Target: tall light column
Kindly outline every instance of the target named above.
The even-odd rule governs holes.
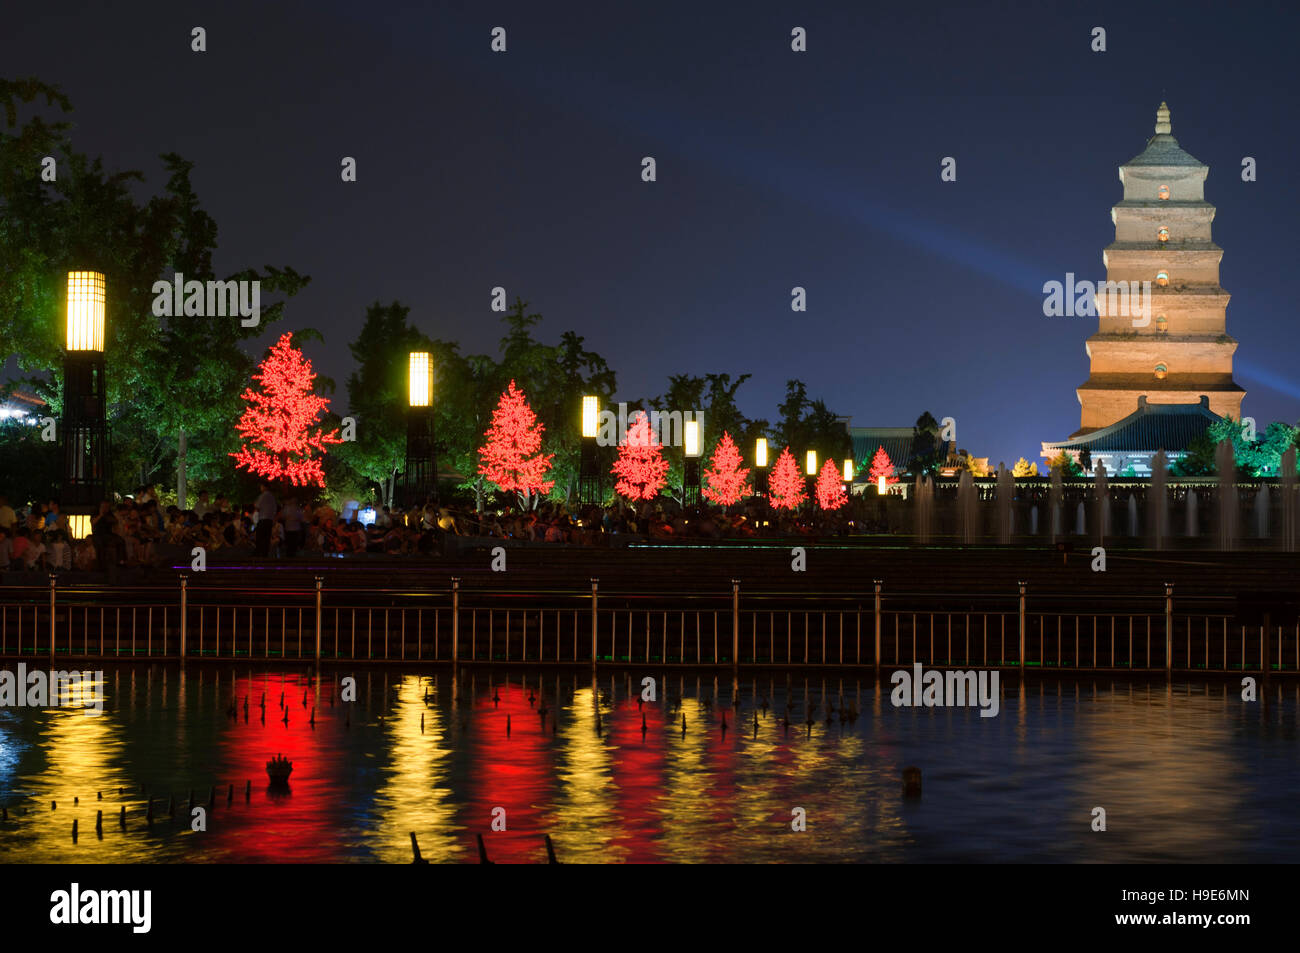
[[[430,352],[410,352],[408,358],[408,396],[406,462],[403,478],[403,507],[408,509],[414,505],[423,505],[428,498],[437,501],[437,466],[434,439],[433,398],[434,376]]]
[[[62,464],[60,495],[60,505],[74,527],[84,528],[100,502],[108,496],[110,458],[106,408],[106,383],[104,349],[106,298],[106,282],[104,273],[89,271],[70,271],[67,278],[66,333],[62,427],[59,432]]]
[[[597,455],[597,442],[600,401],[598,396],[587,395],[582,398],[580,456],[578,496],[581,504],[601,503],[601,472]]]
[[[697,505],[700,500],[700,457],[702,453],[702,436],[701,425],[698,420],[685,420],[683,430],[684,465],[683,488],[683,505]]]
[[[766,438],[760,437],[755,440],[754,475],[754,481],[755,495],[767,497],[768,470],[768,442]]]

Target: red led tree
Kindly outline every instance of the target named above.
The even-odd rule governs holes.
[[[314,392],[311,364],[291,342],[292,334],[286,331],[277,341],[253,378],[261,387],[257,390],[246,388],[241,397],[248,403],[235,428],[245,441],[239,452],[229,454],[236,458],[236,466],[268,480],[286,480],[295,485],[325,485],[321,457],[326,451],[326,445],[341,443],[337,429],[327,432],[313,427],[330,402]]]
[[[898,483],[898,479],[894,474],[894,466],[881,444],[874,454],[869,469],[869,476],[871,484],[878,484],[878,480],[881,475],[886,476],[886,484]]]
[[[741,454],[729,434],[725,430],[715,449],[710,468],[704,472],[705,485],[702,491],[705,498],[714,503],[724,506],[733,504],[751,493],[752,489],[747,483],[749,469],[741,467]]]
[[[775,509],[793,509],[806,500],[805,480],[787,446],[776,461],[769,478],[768,489],[769,501]]]
[[[818,506],[824,510],[835,510],[847,504],[847,495],[841,478],[841,474],[833,461],[828,459],[823,465],[817,478],[815,490]]]
[[[485,434],[486,442],[479,450],[481,460],[478,471],[505,492],[518,492],[525,501],[534,492],[545,493],[553,487],[555,481],[546,479],[554,454],[540,454],[544,426],[531,409],[523,392],[518,390],[512,378],[507,390],[502,393],[498,406],[493,412],[492,423]]]
[[[619,455],[610,471],[619,478],[614,487],[619,494],[631,500],[644,499],[653,499],[664,485],[669,463],[663,457],[662,448],[649,424],[649,420],[644,411],[639,411],[629,427],[625,441],[619,448]]]

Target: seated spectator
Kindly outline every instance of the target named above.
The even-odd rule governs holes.
[[[46,549],[42,537],[38,535],[33,536],[29,531],[24,530],[19,538],[26,543],[19,553],[19,547],[15,546],[14,559],[21,559],[22,568],[28,571],[32,571],[44,568],[46,563]]]
[[[89,537],[75,542],[74,566],[79,571],[90,571],[94,569],[96,564],[96,557],[94,545]]]
[[[72,561],[72,548],[70,544],[71,537],[67,525],[65,517],[59,516],[54,524],[45,534],[44,541],[46,548],[46,567],[53,570],[66,570],[71,569]]]

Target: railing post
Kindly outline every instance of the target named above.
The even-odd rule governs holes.
[[[874,620],[875,624],[874,645],[874,652],[875,668],[878,674],[882,664],[882,590],[883,580],[875,579],[874,584]]]
[[[1019,664],[1023,674],[1026,666],[1026,649],[1027,635],[1026,612],[1026,583],[1022,581],[1018,583],[1019,591]]]
[[[733,613],[732,642],[732,653],[733,669],[738,669],[739,659],[740,626],[739,603],[739,595],[740,579],[732,579],[732,609]]]
[[[453,668],[458,663],[459,627],[459,577],[452,577],[452,658]]]
[[[186,658],[187,632],[187,574],[177,574],[180,582],[180,606],[179,649],[180,659],[183,665]]]
[[[1165,582],[1165,615],[1166,653],[1165,666],[1167,674],[1172,672],[1173,639],[1173,620],[1172,597],[1174,584],[1170,582]]]
[[[53,663],[55,658],[55,647],[56,625],[55,615],[56,611],[56,573],[49,573],[49,598],[50,620],[49,626],[50,640],[50,655],[51,663]]]
[[[597,637],[598,577],[591,577],[591,662],[593,670],[597,667]]]
[[[322,658],[322,593],[323,577],[316,575],[315,580],[315,659],[319,666]]]

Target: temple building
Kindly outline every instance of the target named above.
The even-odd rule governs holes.
[[[1091,361],[1090,376],[1076,391],[1081,407],[1081,427],[1065,441],[1043,442],[1042,455],[1049,460],[1063,451],[1077,458],[1087,448],[1094,463],[1105,462],[1110,473],[1126,470],[1147,476],[1150,457],[1163,448],[1171,460],[1181,455],[1188,443],[1221,416],[1240,418],[1244,390],[1233,381],[1232,360],[1238,343],[1226,333],[1226,311],[1229,295],[1218,282],[1222,249],[1213,243],[1210,229],[1216,210],[1203,196],[1208,167],[1183,150],[1173,136],[1169,108],[1163,101],[1157,111],[1155,131],[1143,152],[1118,168],[1124,196],[1110,211],[1116,238],[1103,252],[1108,285],[1099,286],[1095,301],[1100,326],[1085,344]],[[1110,293],[1103,289],[1150,288],[1150,298]],[[1150,301],[1145,313],[1135,303]]]

